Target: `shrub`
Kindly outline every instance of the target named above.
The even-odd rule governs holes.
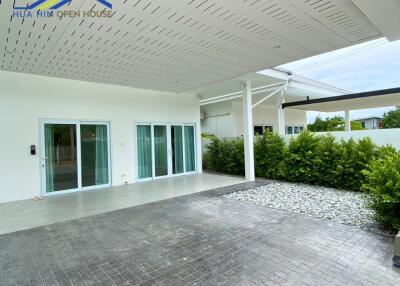
[[[340,148],[342,151],[341,158],[337,167],[337,175],[340,179],[337,185],[338,188],[356,191],[360,191],[363,183],[365,182],[365,176],[362,172],[367,166],[370,161],[375,159],[378,155],[378,148],[373,143],[370,138],[364,138],[358,141],[351,139],[347,141],[343,140],[340,141]]]
[[[321,137],[316,148],[316,156],[315,165],[316,171],[318,175],[316,183],[319,185],[330,187],[336,187],[341,184],[341,178],[338,174],[338,166],[341,160],[343,152],[342,147],[332,135],[329,134]]]
[[[318,157],[317,149],[321,139],[310,132],[306,131],[301,133],[298,137],[292,138],[289,144],[288,149],[288,154],[285,161],[285,178],[290,181],[295,182],[299,182],[311,184],[317,184],[319,175],[316,167],[315,166],[318,161]]]
[[[275,133],[270,132],[266,132],[263,136],[257,136],[254,144],[255,162],[255,170],[256,176],[260,177],[264,177],[270,179],[281,179],[285,176],[283,175],[285,159],[287,155],[286,146],[284,141],[282,137]]]
[[[206,152],[204,155],[203,164],[207,169],[212,171],[236,175],[244,175],[244,143],[243,139],[221,140],[215,137],[212,137],[210,143],[206,147]]]
[[[371,194],[371,206],[376,212],[378,221],[380,221],[384,226],[392,228],[396,230],[400,230],[400,154],[387,149],[383,149],[383,157],[378,158],[370,163],[367,169],[362,172],[367,179],[362,188]]]

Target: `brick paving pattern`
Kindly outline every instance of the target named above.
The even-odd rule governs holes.
[[[188,285],[282,285],[384,286],[400,286],[400,272],[392,267],[393,239],[353,227],[300,215],[221,198],[220,194],[245,189],[264,182],[237,185],[134,207],[117,211],[0,236],[0,285],[143,285],[173,286]]]

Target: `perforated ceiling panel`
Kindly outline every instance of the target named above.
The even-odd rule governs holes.
[[[313,55],[379,37],[380,33],[349,0],[198,0],[110,0],[113,6],[111,18],[58,17],[46,18],[12,16],[12,1],[3,2],[0,6],[0,68],[4,70],[97,82],[176,92],[186,91]],[[85,11],[105,10],[104,6],[95,0],[74,0],[60,10]]]

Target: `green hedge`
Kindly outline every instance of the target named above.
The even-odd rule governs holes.
[[[263,136],[257,136],[254,144],[255,160],[255,169],[257,177],[264,177],[270,179],[279,179],[294,182],[304,183],[357,191],[361,190],[361,186],[366,182],[366,176],[362,171],[366,169],[369,163],[380,156],[380,149],[368,138],[360,140],[337,141],[332,135],[322,136],[317,136],[313,133],[305,131],[298,136],[291,139],[287,147],[281,136],[267,131]],[[204,157],[204,168],[213,171],[238,175],[244,175],[243,139],[223,140],[212,138]]]
[[[244,175],[244,143],[242,139],[225,140],[221,140],[215,137],[211,137],[210,142],[207,146],[207,151],[203,157],[203,169],[229,174],[238,175]]]
[[[371,206],[376,212],[377,220],[381,222],[384,226],[391,228],[395,230],[400,230],[400,154],[392,149],[387,148],[382,150],[381,154],[382,156],[371,162],[363,173],[367,178],[366,182],[363,186],[364,190],[370,193],[371,199]]]
[[[254,143],[255,161],[255,168],[256,176],[260,177],[332,187],[356,191],[365,190],[371,194],[371,208],[376,211],[378,220],[388,227],[400,230],[400,153],[391,147],[376,147],[368,137],[357,141],[351,139],[338,141],[332,135],[319,136],[306,131],[291,140],[287,146],[281,137],[274,133],[267,132],[262,136],[257,136]],[[244,175],[244,148],[242,139],[222,140],[212,137],[203,158],[204,169],[224,173],[239,175]]]

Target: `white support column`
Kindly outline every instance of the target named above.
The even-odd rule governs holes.
[[[287,87],[285,87],[277,97],[277,104],[276,108],[277,116],[277,120],[278,128],[277,133],[282,136],[285,135],[286,131],[285,115],[284,110],[282,107],[282,105],[284,102],[284,98]]]
[[[245,175],[247,180],[251,181],[255,180],[254,155],[253,142],[254,137],[253,130],[252,104],[252,99],[251,82],[249,81],[245,81],[242,88],[243,94],[242,98],[243,124],[244,149],[245,159]]]
[[[345,110],[345,130],[346,132],[350,132],[351,130],[350,112],[348,109],[346,112]]]

